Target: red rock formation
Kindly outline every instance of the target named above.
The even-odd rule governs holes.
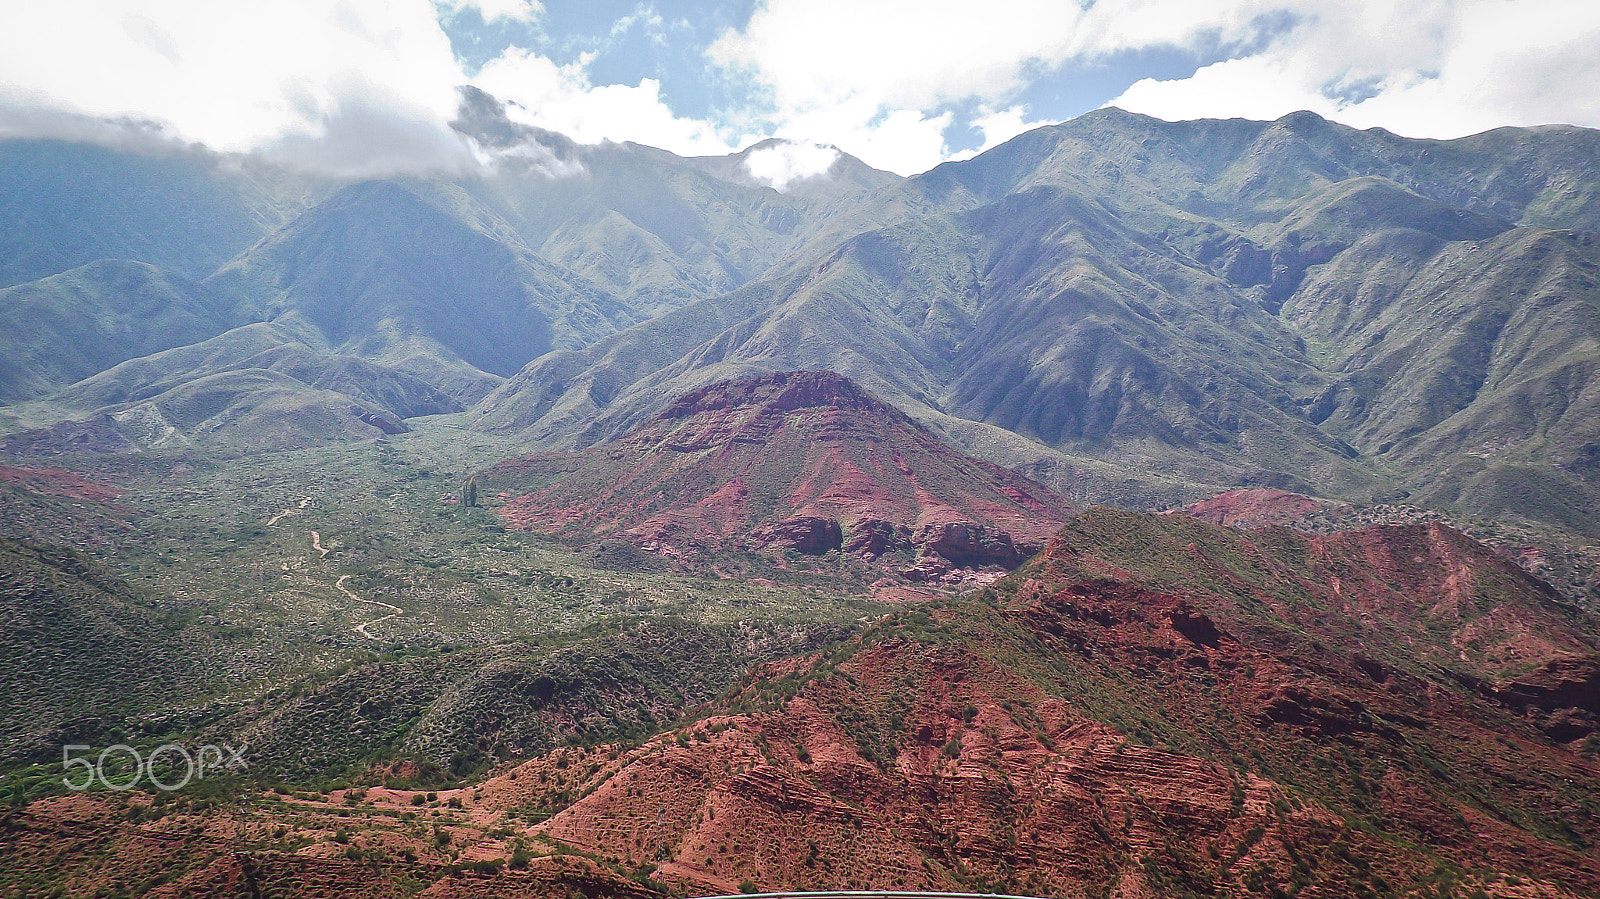
[[[947,522],[924,526],[912,541],[926,554],[939,556],[955,564],[969,567],[996,566],[1008,569],[1014,568],[1026,558],[1013,544],[1009,534],[1000,529],[966,522]]]
[[[776,549],[787,550],[809,555],[818,555],[841,549],[842,537],[839,521],[811,516],[802,516],[771,524],[761,525],[752,531],[746,541],[747,547],[756,551]]]
[[[1600,893],[1600,821],[1589,798],[1600,794],[1600,764],[1575,754],[1517,714],[1579,707],[1591,694],[1594,666],[1568,650],[1600,643],[1595,622],[1561,614],[1547,590],[1481,546],[1438,526],[1387,527],[1322,539],[1276,532],[1268,543],[1198,522],[1095,510],[1077,518],[1041,556],[981,598],[925,604],[875,624],[853,646],[756,671],[713,715],[605,763],[587,792],[543,825],[551,838],[632,865],[661,861],[655,876],[690,892],[727,891],[745,879],[765,888],[968,889],[979,886],[1043,895],[1377,895],[1433,889],[1445,871],[1460,895],[1576,897]],[[1503,658],[1492,650],[1462,654],[1455,635],[1486,619],[1543,627],[1542,668],[1490,687]],[[1440,609],[1449,609],[1454,630],[1439,628]]]
[[[838,550],[871,561],[918,552],[933,559],[924,573],[933,580],[955,567],[1014,567],[1045,542],[1071,511],[1066,501],[1038,483],[955,451],[896,409],[830,372],[791,372],[714,385],[680,398],[633,434],[601,448],[512,459],[491,468],[480,480],[509,496],[498,509],[506,524],[580,543],[618,537],[667,555],[684,556],[730,548],[815,554]]]
[[[1271,488],[1248,488],[1226,492],[1178,510],[1182,513],[1214,524],[1247,529],[1253,529],[1276,525],[1283,526],[1295,524],[1306,516],[1323,510],[1326,506],[1319,501],[1297,494]]]
[[[1495,687],[1492,694],[1508,706],[1537,720],[1546,734],[1556,742],[1571,743],[1600,734],[1600,656],[1575,657],[1563,656],[1547,661],[1531,672],[1511,679]]]
[[[0,483],[13,484],[34,493],[105,503],[112,503],[125,492],[119,488],[87,478],[78,473],[58,468],[32,469],[0,465]]]
[[[851,527],[844,546],[846,552],[858,555],[871,560],[890,552],[911,552],[913,545],[910,529],[882,519],[863,518],[857,520]]]

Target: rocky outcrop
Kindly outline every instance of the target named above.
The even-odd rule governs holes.
[[[1378,734],[1389,740],[1399,740],[1398,732],[1374,718],[1364,704],[1332,690],[1300,684],[1285,684],[1280,686],[1260,705],[1259,720],[1264,724],[1285,724],[1299,730],[1308,737],[1324,741],[1343,738],[1356,734]]]
[[[1567,743],[1583,739],[1600,732],[1600,656],[1555,658],[1528,673],[1495,687],[1492,694],[1503,703],[1520,713],[1536,718],[1547,736],[1558,742]]]
[[[913,549],[912,534],[910,528],[877,518],[862,518],[851,525],[844,547],[846,552],[862,556],[870,561],[891,552],[909,552]]]
[[[830,371],[775,372],[737,381],[720,382],[684,395],[673,401],[658,417],[664,420],[685,420],[701,414],[736,409],[758,408],[766,415],[777,415],[808,408],[831,407],[888,416],[904,416],[900,412],[860,388],[847,378]]]
[[[842,530],[838,520],[809,516],[803,516],[759,527],[751,532],[746,544],[753,551],[787,550],[809,555],[820,555],[840,549],[842,545]]]
[[[44,428],[20,432],[6,437],[0,444],[0,451],[9,456],[47,456],[74,453],[85,453],[101,455],[127,455],[139,452],[139,447],[123,435],[109,415],[102,414],[83,421],[65,421]]]
[[[996,566],[1008,569],[1016,568],[1025,558],[1015,545],[1007,532],[998,528],[970,522],[954,522],[924,526],[912,541],[924,556],[936,555],[959,567],[973,567]]]
[[[365,424],[377,428],[386,435],[395,435],[409,432],[409,428],[398,418],[391,413],[381,410],[374,410],[352,404],[348,410],[350,415]]]
[[[1167,613],[1168,621],[1173,629],[1192,643],[1202,647],[1215,648],[1219,647],[1222,634],[1210,617],[1185,604]]]
[[[1302,495],[1269,488],[1247,488],[1223,493],[1175,511],[1214,524],[1247,529],[1256,529],[1271,526],[1296,526],[1308,517],[1325,510],[1326,504]]]

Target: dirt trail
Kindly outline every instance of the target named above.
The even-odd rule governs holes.
[[[379,640],[366,629],[371,626],[391,619],[403,614],[403,609],[384,602],[362,598],[346,587],[345,583],[352,575],[345,574],[340,576],[334,587],[340,591],[352,600],[377,606],[390,610],[391,614],[366,622],[355,627],[354,630],[369,639]]]
[[[380,639],[369,632],[368,627],[404,615],[402,608],[384,602],[362,598],[344,585],[352,575],[342,574],[336,582],[334,587],[350,599],[357,602],[377,606],[387,610],[391,613],[355,626],[353,630],[365,638],[376,641]],[[299,514],[307,508],[313,499],[313,495],[306,495],[300,499],[298,505],[282,510],[267,520],[267,526],[273,526],[286,517]],[[319,531],[312,528],[310,532],[312,548],[319,554],[319,561],[325,561],[334,545],[323,545]],[[284,570],[288,571],[288,564],[284,563]]]
[[[275,525],[280,520],[291,515],[297,514],[305,509],[312,500],[312,496],[308,495],[302,498],[297,506],[284,509],[267,520],[266,526],[270,527]]]

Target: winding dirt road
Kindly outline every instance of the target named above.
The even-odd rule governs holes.
[[[403,610],[396,606],[383,602],[364,598],[359,596],[345,586],[345,582],[352,576],[348,574],[344,574],[339,577],[335,585],[337,589],[354,601],[378,606],[391,611],[391,614],[357,625],[354,630],[369,639],[376,640],[380,639],[367,632],[367,628],[371,626],[394,618],[403,614]]]
[[[368,631],[371,626],[393,619],[404,614],[403,609],[388,603],[364,598],[358,595],[345,586],[351,575],[341,574],[333,587],[353,601],[380,607],[391,613],[354,626],[353,631],[370,640],[381,641]],[[302,498],[297,505],[283,510],[269,518],[265,524],[269,527],[273,526],[286,517],[299,514],[306,509],[313,499],[310,494]],[[325,561],[334,546],[322,544],[320,532],[314,529],[310,531],[312,549],[319,554],[319,561]],[[286,562],[283,569],[289,570]]]
[[[312,496],[308,495],[302,498],[297,507],[286,508],[270,518],[265,525],[269,527],[276,525],[282,519],[291,515],[297,514],[305,509],[312,500]]]

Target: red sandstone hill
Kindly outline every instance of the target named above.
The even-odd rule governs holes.
[[[1072,521],[1038,558],[982,595],[903,609],[833,651],[756,670],[703,720],[624,752],[603,749],[561,767],[589,773],[545,787],[544,760],[484,785],[490,806],[551,808],[544,835],[627,866],[660,864],[653,876],[690,892],[731,891],[744,880],[764,888],[991,889],[1042,895],[1371,897],[1409,895],[1600,896],[1600,763],[1596,763],[1594,662],[1600,628],[1522,572],[1461,535],[1440,526],[1377,527],[1323,539],[1284,531],[1247,534],[1189,519],[1093,509]]]
[[[213,895],[254,875],[294,896],[388,896],[423,887],[422,896],[648,897],[663,884],[678,895],[806,888],[929,889],[1137,899],[1212,897],[1573,899],[1600,896],[1600,624],[1464,535],[1436,524],[1379,526],[1320,537],[1276,528],[1248,533],[1189,518],[1093,508],[1070,520],[1035,559],[981,593],[906,606],[819,652],[758,666],[686,724],[638,743],[568,746],[498,771],[483,782],[434,793],[384,787],[380,769],[347,794],[264,794],[251,812],[255,847],[237,864],[225,850],[232,829],[228,807],[180,801],[160,815],[127,795],[46,799],[1,822],[0,869],[66,871],[80,893],[110,886],[102,872],[150,862],[191,867],[150,895]]]
[[[581,543],[616,537],[667,555],[687,555],[704,549],[788,550],[815,555],[837,550],[869,560],[898,561],[909,576],[928,578],[953,566],[1013,568],[1042,545],[1070,514],[1067,501],[1034,481],[951,448],[904,414],[832,372],[788,372],[714,385],[686,395],[633,433],[611,444],[574,453],[551,453],[507,460],[482,475],[486,493],[501,492],[499,513],[510,526]],[[911,567],[913,552],[923,563]]]
[[[1245,529],[1252,529],[1270,526],[1293,526],[1308,516],[1326,510],[1327,504],[1302,495],[1269,488],[1246,488],[1225,492],[1174,511],[1216,524]]]

